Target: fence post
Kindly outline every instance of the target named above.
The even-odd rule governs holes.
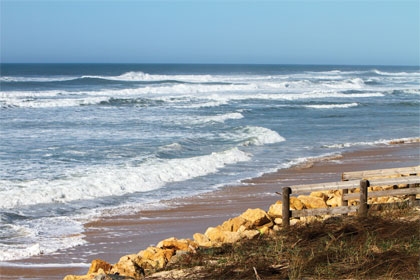
[[[358,211],[358,216],[364,218],[362,217],[367,217],[368,209],[368,203],[367,205],[368,197],[368,193],[369,181],[367,180],[361,180],[360,183],[360,203]]]
[[[292,192],[290,187],[285,187],[283,188],[282,197],[282,226],[288,228],[290,225],[290,196],[291,192]]]
[[[416,198],[416,194],[413,194],[409,195],[409,206],[411,206],[411,207],[415,205]],[[416,188],[418,184],[409,184],[409,188]]]
[[[343,197],[347,194],[348,194],[348,189],[343,189],[342,192],[341,202],[342,206],[348,206],[348,200]],[[346,216],[349,215],[347,214],[349,213],[346,213],[342,215]]]

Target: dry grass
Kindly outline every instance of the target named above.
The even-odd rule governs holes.
[[[261,236],[257,239],[224,246],[219,248],[201,249],[195,254],[186,254],[176,262],[166,267],[167,272],[152,276],[148,279],[322,279],[420,279],[420,214],[418,210],[410,209],[383,212],[379,215],[371,216],[363,220],[356,217],[336,217],[320,222],[315,222],[305,225],[293,226],[288,230],[283,230],[272,236]]]

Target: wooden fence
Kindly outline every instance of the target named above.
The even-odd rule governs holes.
[[[357,212],[360,217],[366,217],[370,206],[368,203],[368,197],[381,197],[386,196],[409,195],[408,205],[420,205],[420,201],[416,199],[416,194],[420,194],[420,166],[414,167],[363,171],[342,173],[342,180],[344,181],[304,185],[299,185],[283,188],[282,197],[282,212],[283,226],[290,226],[290,218],[295,217],[299,217],[325,215],[346,214],[353,212]],[[314,191],[328,191],[330,190],[342,190],[342,206],[335,207],[295,210],[290,210],[290,194],[307,194]],[[400,188],[378,191],[368,191],[368,186],[387,186],[404,185],[410,186],[407,188]],[[348,206],[348,200],[359,200],[358,205],[352,206]],[[358,188],[360,189],[360,193],[350,193],[347,191]],[[377,207],[384,206],[384,204],[375,204]],[[390,202],[385,205],[389,206]]]

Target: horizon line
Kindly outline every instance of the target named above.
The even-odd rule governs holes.
[[[325,63],[254,63],[248,62],[234,63],[212,62],[0,62],[0,65],[11,64],[91,64],[102,65],[106,64],[135,65],[221,65],[219,66],[226,65],[252,65],[259,66],[257,65],[288,66],[383,66],[406,67],[419,67],[420,69],[420,64],[402,65],[404,64],[345,64],[339,63],[335,64]]]

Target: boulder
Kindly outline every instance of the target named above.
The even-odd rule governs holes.
[[[204,235],[211,241],[217,243],[222,243],[224,238],[224,236],[223,232],[220,227],[209,227],[206,231]]]
[[[270,205],[268,212],[267,212],[270,217],[274,219],[282,217],[282,204],[277,203]]]
[[[157,247],[160,248],[172,249],[176,250],[189,251],[193,251],[197,248],[197,244],[194,242],[190,240],[186,239],[176,239],[175,237],[171,237],[171,238],[166,239],[158,243]]]
[[[271,228],[269,227],[264,226],[260,228],[259,231],[261,235],[267,234],[266,235],[270,233]]]
[[[250,223],[251,228],[262,226],[271,222],[271,219],[265,211],[261,209],[257,208],[258,209],[249,209],[239,216],[246,220]]]
[[[177,251],[173,248],[164,248],[152,247],[148,247],[147,249],[139,252],[137,256],[138,256],[139,260],[138,259],[137,263],[141,264],[139,265],[145,268],[163,268],[176,252]]]
[[[158,252],[158,248],[150,246],[146,249],[141,251],[136,255],[142,259],[153,259],[153,256]]]
[[[241,233],[238,232],[224,231],[220,228],[222,227],[210,227],[206,230],[205,235],[211,242],[218,243],[230,243],[228,244],[234,243],[240,240],[241,238]]]
[[[340,196],[333,196],[329,198],[326,202],[327,205],[331,207],[343,206],[342,205],[342,197]]]
[[[105,272],[109,272],[111,270],[112,266],[112,265],[107,262],[104,261],[100,259],[96,259],[91,262],[91,265],[89,269],[88,274],[95,273],[97,273],[99,269],[101,269]]]
[[[212,245],[212,243],[208,237],[201,233],[195,233],[193,236],[194,241],[198,244],[199,247],[211,247]]]
[[[290,197],[290,209],[293,210],[300,210],[305,209],[305,206],[298,198],[294,197]]]
[[[223,231],[224,238],[223,239],[223,243],[228,244],[232,244],[237,242],[242,239],[243,235],[243,233],[233,232],[227,231]]]
[[[225,231],[237,232],[241,226],[246,226],[244,227],[249,228],[250,224],[247,220],[240,216],[237,217],[233,218],[232,218],[227,221],[226,221],[221,225],[221,229]]]
[[[326,208],[327,206],[327,205],[323,199],[318,197],[309,196],[305,196],[301,195],[302,196],[298,196],[298,199],[304,204],[307,209],[320,208]]]
[[[129,255],[121,257],[119,261],[112,267],[111,272],[113,274],[117,274],[123,276],[131,277],[135,279],[142,279],[144,276],[144,270],[139,264],[141,260],[140,259],[138,255],[134,254],[135,255]]]
[[[240,232],[240,234],[241,238],[245,239],[245,238],[250,240],[255,238],[259,236],[261,235],[259,234],[261,234],[259,230],[244,230],[246,231]]]
[[[329,197],[328,194],[324,193],[326,192],[319,191],[315,191],[311,193],[310,196],[314,197],[318,197],[324,199],[322,200],[327,201]]]
[[[283,221],[282,218],[276,218],[274,221],[275,224],[278,225],[282,225]]]

